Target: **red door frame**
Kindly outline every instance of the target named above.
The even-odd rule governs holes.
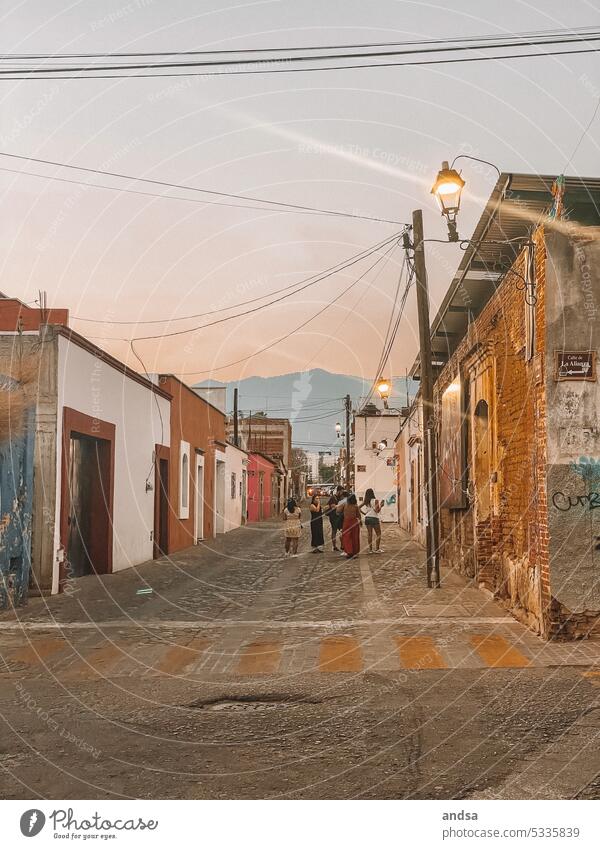
[[[115,425],[87,415],[68,407],[63,407],[62,453],[61,460],[61,499],[60,522],[60,543],[66,556],[69,534],[69,518],[71,507],[69,481],[69,466],[70,444],[73,433],[109,442],[109,453],[107,499],[104,493],[99,493],[108,513],[108,533],[104,543],[106,547],[106,573],[111,573],[113,564],[113,520],[115,441]],[[67,561],[65,556],[60,566],[59,579],[59,591],[61,591],[69,577],[67,570]]]

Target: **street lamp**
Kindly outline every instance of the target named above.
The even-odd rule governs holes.
[[[450,242],[457,242],[459,238],[456,222],[456,217],[460,207],[461,195],[465,182],[458,172],[454,168],[450,168],[448,161],[443,161],[441,170],[439,171],[431,192],[436,198],[440,207],[441,214],[447,218],[448,233]]]
[[[340,438],[341,436],[341,424],[340,422],[336,422],[335,427],[337,437]]]
[[[380,377],[377,383],[376,389],[382,400],[386,409],[388,408],[388,402],[391,392],[391,386],[389,381],[384,378]]]

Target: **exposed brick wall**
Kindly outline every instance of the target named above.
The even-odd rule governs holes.
[[[485,369],[485,376],[475,386],[485,385],[489,410],[490,444],[490,472],[496,474],[497,482],[490,484],[490,510],[480,521],[477,514],[475,489],[483,484],[477,480],[471,461],[471,433],[467,439],[468,487],[468,506],[461,509],[441,509],[441,563],[451,564],[490,590],[522,621],[537,632],[549,636],[551,629],[551,601],[549,584],[546,485],[546,406],[543,363],[545,336],[545,247],[543,227],[535,233],[536,302],[534,307],[536,331],[534,356],[526,361],[526,314],[523,281],[526,259],[523,252],[513,266],[517,274],[507,275],[480,314],[471,324],[468,332],[438,377],[434,389],[439,431],[442,393],[460,372],[464,387],[469,385],[470,377]],[[470,428],[470,414],[465,425]]]

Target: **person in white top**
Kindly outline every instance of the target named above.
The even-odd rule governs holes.
[[[360,508],[365,518],[365,525],[367,529],[369,549],[369,553],[373,553],[377,554],[382,553],[381,544],[381,524],[379,516],[381,509],[381,502],[375,496],[373,489],[369,488],[365,493],[364,499],[361,503]],[[373,533],[375,533],[376,540],[375,545],[375,549],[373,549]]]

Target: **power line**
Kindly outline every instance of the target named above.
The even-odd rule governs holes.
[[[336,274],[340,269],[325,273],[299,287],[268,302],[236,314],[217,319],[207,323],[186,329],[145,336],[131,337],[136,341],[146,341],[173,337],[185,335],[253,314],[283,301]],[[401,233],[396,233],[388,240],[365,253],[359,258],[347,263],[344,267],[350,266],[374,253],[389,244],[394,247]],[[119,341],[131,341],[126,338]]]
[[[249,360],[276,346],[301,330],[324,312],[335,303],[356,285],[374,268],[394,249],[395,245],[393,242],[384,255],[381,255],[373,264],[345,289],[318,311],[288,333],[268,345],[261,348],[250,355],[228,363],[203,371],[179,372],[178,376],[183,376],[203,374],[208,374],[225,369]]]
[[[598,96],[595,108],[587,124],[584,128],[563,170],[566,171],[571,163],[595,120],[600,108],[600,96]]]
[[[283,62],[297,64],[319,61],[331,62],[352,59],[376,59],[398,57],[419,54],[499,50],[516,47],[538,47],[598,41],[600,37],[597,30],[582,34],[573,35],[567,32],[557,36],[518,37],[512,40],[508,37],[501,37],[494,42],[459,44],[438,44],[430,47],[414,46],[407,49],[392,49],[391,44],[388,49],[369,49],[366,53],[364,48],[340,47],[336,52],[327,52],[320,55],[301,55],[287,51],[289,55],[264,59],[235,57],[228,59],[223,58],[164,62],[135,62],[127,64],[88,64],[27,68],[18,67],[0,71],[0,76],[9,76],[18,73],[29,76],[45,74],[104,72],[175,69],[260,66],[268,62]],[[285,52],[285,48],[276,49],[271,52]]]
[[[144,177],[135,176],[88,167],[0,151],[0,156],[45,165],[116,178],[136,182],[142,182],[165,187],[252,202],[318,214],[374,221],[381,223],[400,224],[402,227],[402,222],[351,213],[271,200],[244,195],[197,187]]]
[[[19,169],[0,167],[0,172],[12,173],[19,175],[38,178],[50,181],[82,186],[88,188],[96,188],[118,192],[119,194],[124,193],[166,200],[182,201],[204,206],[217,206],[254,211],[264,211],[275,214],[313,215],[326,216],[330,214],[309,210],[303,211],[291,209],[276,209],[266,206],[247,205],[200,199],[154,193],[108,185],[57,177],[58,176],[40,174]]]
[[[201,313],[178,317],[171,319],[145,320],[143,321],[127,320],[112,321],[108,324],[123,325],[149,325],[186,320],[204,317],[225,312],[260,301],[266,298],[286,292],[290,292],[289,297],[321,281],[327,277],[344,270],[359,261],[367,257],[396,239],[399,234],[395,234],[335,265],[301,280],[280,289],[248,300],[239,302],[233,305]],[[105,320],[88,317],[72,316],[76,320],[92,323],[106,324]],[[140,337],[143,338],[158,338],[158,334],[156,337]],[[271,305],[266,303],[262,308]],[[212,325],[202,325],[206,327]],[[192,332],[189,328],[187,332]]]
[[[506,39],[520,39],[577,33],[596,32],[598,27],[590,25],[585,27],[561,28],[527,31],[520,33],[510,33],[504,36],[499,35],[467,36],[453,38],[341,44],[309,45],[297,47],[285,47],[210,49],[174,51],[159,51],[76,53],[61,54],[51,53],[23,54],[1,54],[0,59],[9,61],[39,59],[95,58],[163,56],[196,55],[254,54],[278,52],[300,52],[306,50],[333,50],[368,48],[391,46],[421,45],[496,41]]]
[[[242,70],[204,71],[200,72],[184,71],[169,73],[92,74],[52,75],[50,69],[44,71],[49,76],[4,76],[0,73],[0,79],[7,81],[15,81],[38,80],[42,81],[142,79],[162,78],[228,76],[302,73],[384,68],[429,66],[530,58],[544,58],[556,56],[572,56],[599,52],[600,48],[594,47],[586,49],[509,54],[494,56],[485,56],[465,57],[454,59],[429,59],[418,61],[363,63],[341,65],[291,68],[270,68]],[[284,60],[270,60],[270,65]]]

